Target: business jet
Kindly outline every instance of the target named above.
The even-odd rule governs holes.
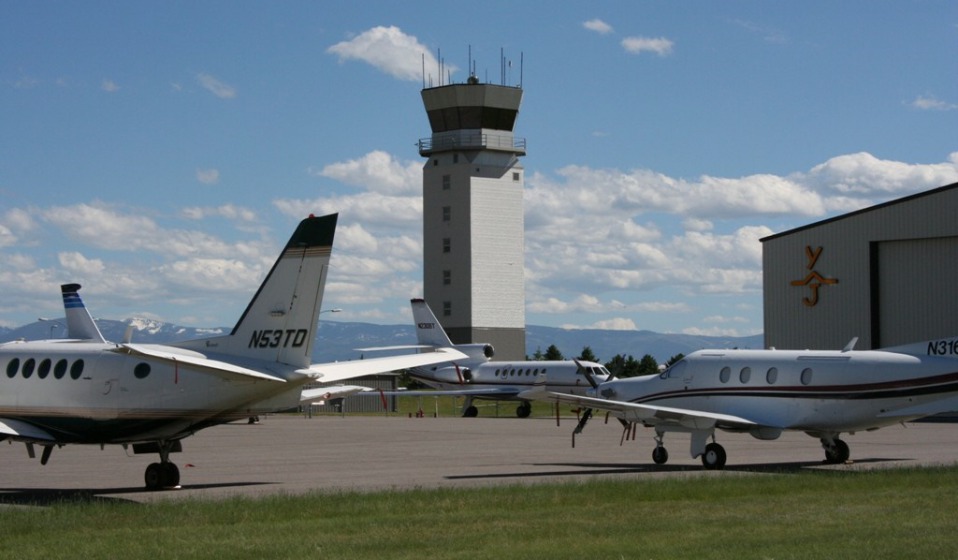
[[[532,388],[536,380],[548,378],[548,389],[565,394],[584,395],[591,387],[589,379],[605,380],[610,374],[603,365],[588,361],[491,361],[495,351],[491,345],[482,343],[454,345],[428,305],[423,299],[411,299],[411,305],[417,334],[418,348],[426,349],[453,348],[465,354],[467,358],[427,367],[417,367],[409,370],[410,377],[436,389],[428,391],[404,391],[388,394],[407,396],[425,396],[448,395],[465,397],[463,417],[476,417],[479,409],[473,404],[474,399],[520,401],[515,414],[521,418],[529,417],[532,403],[518,396],[523,392]],[[389,350],[409,347],[397,346],[365,350]]]
[[[593,409],[606,410],[622,422],[627,433],[638,424],[655,430],[654,464],[666,464],[668,456],[663,440],[667,432],[689,433],[691,458],[700,458],[705,469],[722,469],[728,456],[716,439],[716,430],[747,433],[760,440],[775,440],[786,430],[801,431],[821,441],[827,463],[846,463],[850,457],[849,447],[839,436],[845,433],[854,434],[958,409],[958,338],[937,340],[872,351],[854,351],[855,338],[842,351],[740,350],[702,350],[692,353],[657,376],[595,382],[588,396],[577,396],[548,391],[544,384],[519,396],[523,398],[570,404],[587,408],[573,434],[581,433]]]
[[[132,328],[120,343],[106,342],[79,295],[80,284],[61,285],[68,331],[67,339],[0,343],[0,349],[0,397],[0,438],[26,443],[28,455],[35,459],[35,446],[42,447],[41,464],[46,464],[54,448],[69,444],[119,444],[136,453],[159,453],[159,461],[146,467],[144,480],[148,490],[179,486],[179,470],[169,455],[182,450],[181,440],[207,427],[281,410],[336,394],[336,388],[302,390],[307,383],[335,383],[356,377],[456,359],[464,355],[452,350],[325,364],[310,363],[338,214],[310,217],[301,222],[229,335],[162,345],[132,343]]]

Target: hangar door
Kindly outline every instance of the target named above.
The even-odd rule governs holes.
[[[873,269],[873,286],[878,288],[877,308],[872,318],[880,329],[876,347],[886,347],[938,338],[958,336],[958,297],[954,287],[958,279],[958,237],[939,238],[887,241],[877,242],[877,269]]]

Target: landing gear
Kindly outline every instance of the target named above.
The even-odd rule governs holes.
[[[472,405],[465,407],[462,416],[465,417],[478,417],[478,408]]]
[[[178,439],[174,441],[164,441],[156,442],[156,451],[158,451],[160,456],[160,462],[156,463],[151,463],[146,469],[144,477],[145,485],[148,490],[157,490],[165,488],[177,488],[180,484],[180,473],[178,467],[168,459],[171,451],[180,451],[182,447]]]
[[[653,451],[652,455],[653,461],[656,465],[664,465],[668,460],[669,456],[668,452],[663,443],[664,434],[657,432],[654,438],[656,443],[656,447]]]
[[[668,462],[669,455],[667,449],[663,446],[657,446],[653,451],[652,455],[653,461],[656,465],[663,465]]]
[[[707,445],[704,452],[701,457],[702,462],[704,467],[709,470],[719,470],[725,467],[727,456],[725,450],[720,444],[714,442]]]
[[[847,462],[850,456],[850,450],[847,444],[843,440],[836,438],[821,438],[822,447],[825,451],[825,462],[829,464],[841,464]]]
[[[516,414],[518,418],[528,418],[531,414],[531,403],[528,401],[524,401],[516,408]]]
[[[144,479],[147,490],[156,490],[164,488],[174,488],[180,485],[180,475],[178,467],[174,463],[168,462],[162,462],[160,463],[152,463],[146,468]]]

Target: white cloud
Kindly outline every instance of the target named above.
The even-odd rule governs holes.
[[[220,217],[243,222],[255,222],[257,218],[255,211],[231,204],[228,204],[217,207],[187,207],[181,211],[186,218],[194,220],[201,220],[212,217]]]
[[[635,54],[640,54],[644,52],[650,52],[661,56],[665,56],[671,54],[674,44],[671,40],[664,38],[632,37],[627,37],[621,41],[621,45],[628,53]]]
[[[596,32],[600,34],[609,34],[613,32],[612,26],[600,19],[596,18],[597,19],[588,20],[582,24],[585,29]]]
[[[327,52],[338,56],[340,61],[353,60],[363,61],[396,78],[408,81],[423,80],[423,57],[425,57],[425,67],[428,74],[437,68],[437,61],[425,46],[421,44],[415,36],[407,35],[395,26],[377,26],[362,33],[350,40],[338,43],[328,48]],[[444,69],[448,72],[454,72],[458,69],[453,65],[445,64]]]
[[[11,230],[5,226],[0,222],[0,247],[11,246],[15,244],[17,239]]]
[[[209,168],[207,169],[196,169],[196,180],[204,184],[211,185],[219,183],[220,175],[219,170],[214,168]]]
[[[319,172],[310,169],[311,174],[334,179],[349,185],[362,187],[369,191],[390,195],[421,195],[422,181],[422,163],[418,161],[400,162],[384,151],[377,150],[369,153],[361,158],[327,165]]]
[[[63,252],[58,255],[59,265],[66,270],[73,273],[90,274],[102,274],[105,269],[104,262],[100,259],[90,259],[78,252]]]
[[[934,96],[919,96],[909,104],[914,108],[922,110],[948,111],[958,109],[958,104],[943,101]]]
[[[202,87],[221,99],[233,99],[237,94],[235,88],[221,81],[210,74],[201,73],[197,75],[197,80]]]
[[[100,89],[105,92],[109,93],[113,93],[119,91],[119,87],[113,80],[105,79],[101,82]]]
[[[589,328],[607,330],[637,330],[637,326],[633,320],[628,318],[609,318],[611,319],[599,320]]]

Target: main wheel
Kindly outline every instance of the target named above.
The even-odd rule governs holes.
[[[669,456],[668,452],[666,448],[662,446],[658,446],[653,450],[652,457],[655,464],[660,465],[667,463]]]
[[[524,401],[523,403],[518,406],[516,410],[516,414],[518,418],[528,418],[531,414],[531,405],[528,401]]]
[[[720,445],[714,442],[707,445],[701,459],[704,467],[710,470],[717,470],[722,469],[725,465],[727,457],[724,448]]]
[[[177,465],[171,462],[162,463],[164,474],[163,487],[171,488],[179,486],[180,482],[180,473]]]
[[[151,463],[146,469],[144,477],[145,485],[148,490],[156,490],[163,487],[164,475],[164,469],[162,463]]]
[[[463,417],[477,417],[478,415],[478,411],[477,407],[473,406],[470,406],[465,409],[463,413]]]
[[[847,444],[842,439],[834,438],[832,445],[824,445],[826,457],[826,462],[830,464],[839,464],[847,462],[850,456],[850,450]]]

